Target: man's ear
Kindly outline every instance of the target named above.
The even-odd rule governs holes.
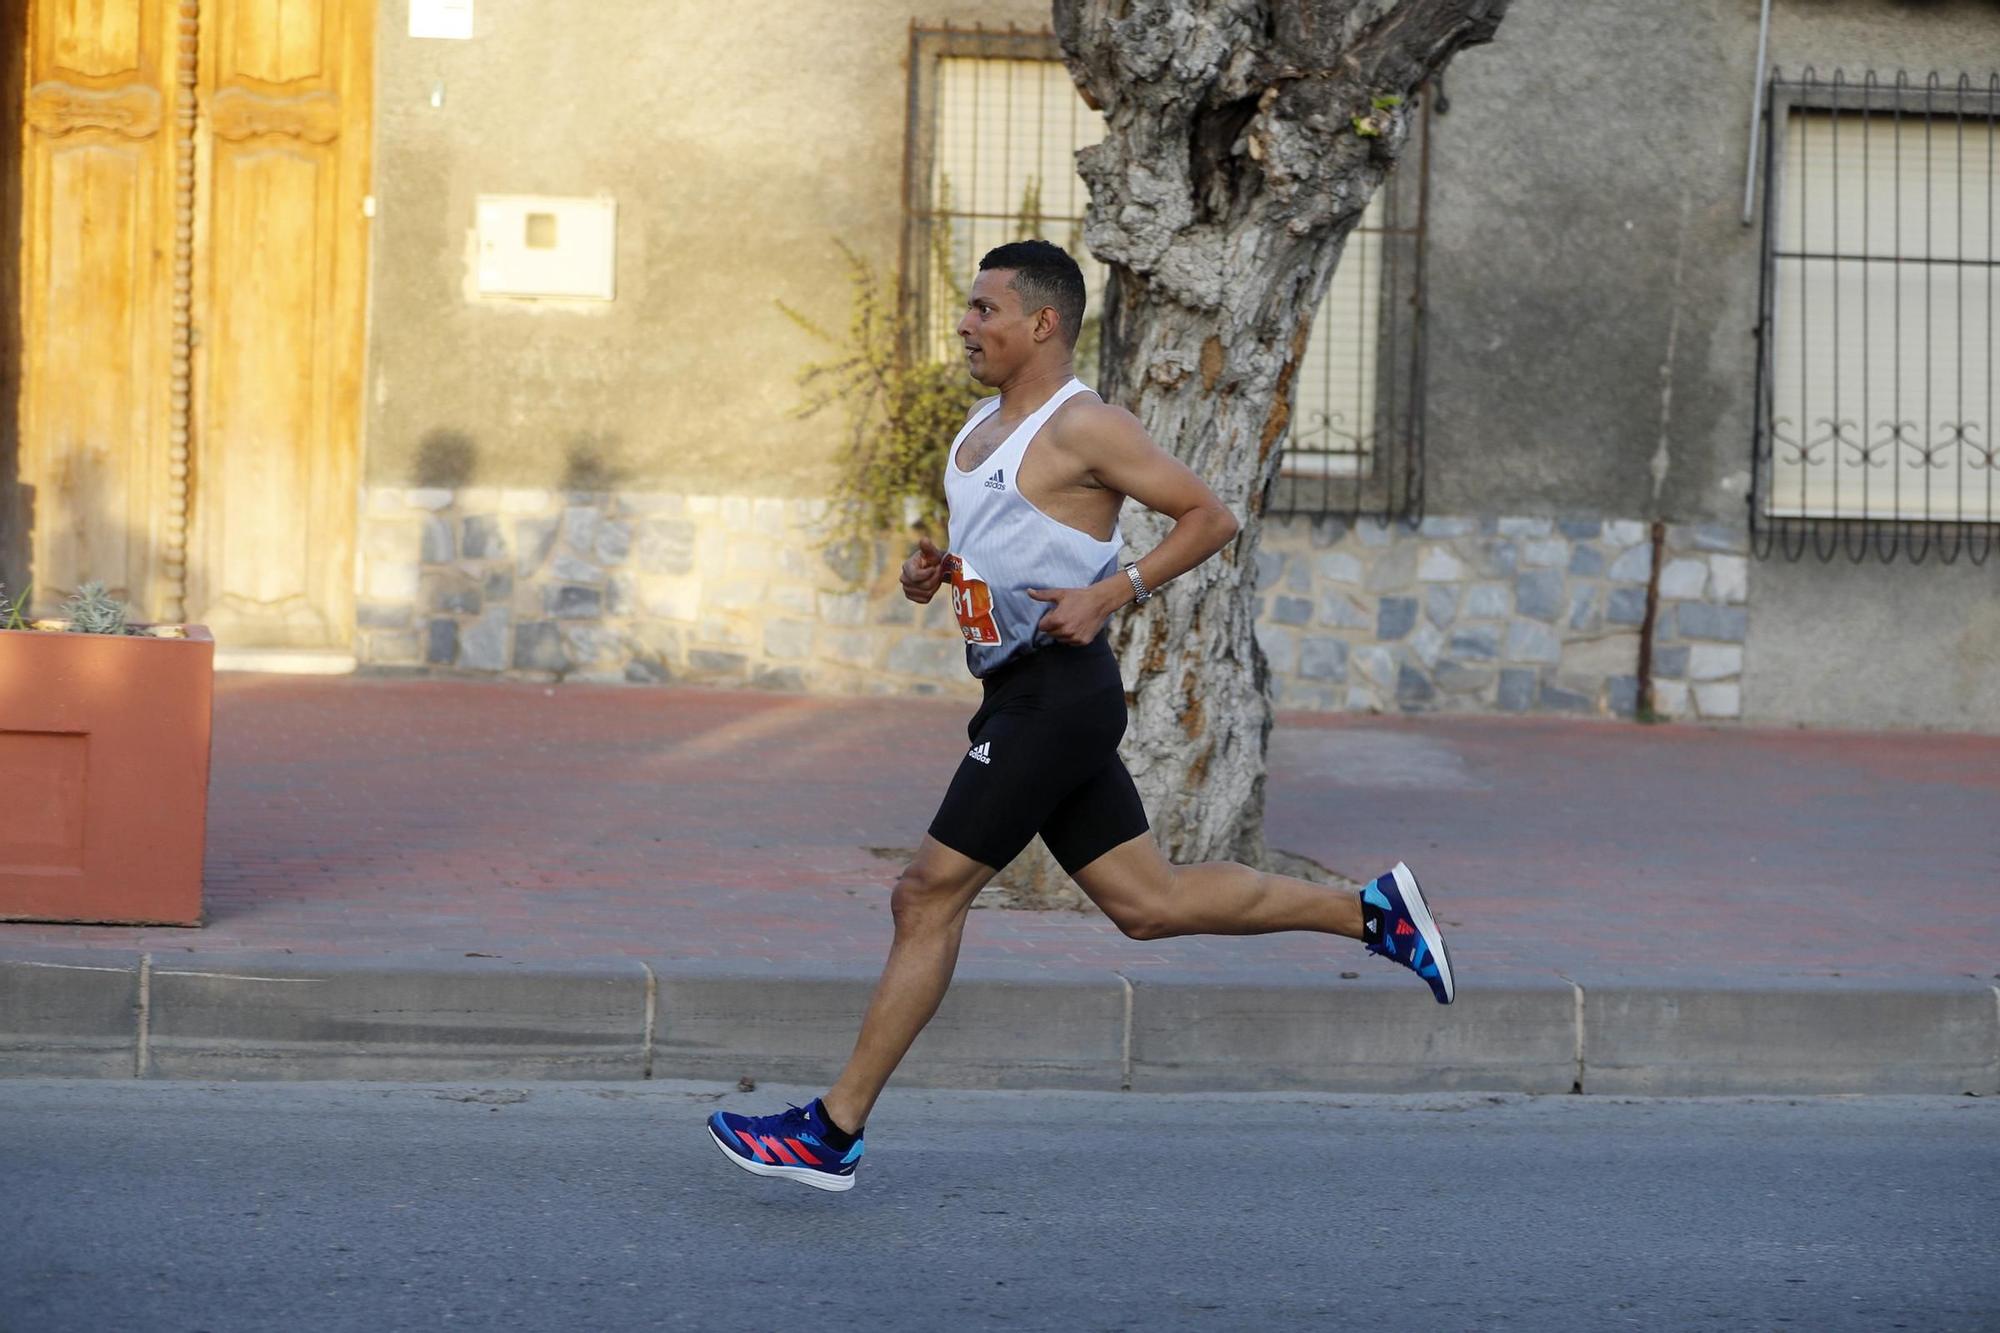
[[[1042,341],[1057,334],[1060,328],[1060,316],[1053,306],[1045,306],[1038,310],[1032,334],[1037,342]]]

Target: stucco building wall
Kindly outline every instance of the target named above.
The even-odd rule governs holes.
[[[519,1],[482,3],[473,42],[408,39],[399,2],[384,6],[378,61],[378,181],[359,655],[367,662],[630,680],[689,679],[841,691],[970,688],[943,615],[900,606],[888,572],[828,555],[815,536],[842,428],[837,413],[799,422],[796,370],[826,352],[777,309],[780,300],[839,331],[850,301],[836,237],[894,276],[900,232],[909,16],[782,3],[711,17],[690,7],[607,0],[582,24]],[[1677,5],[1516,0],[1496,44],[1465,53],[1447,74],[1450,109],[1433,120],[1429,252],[1428,520],[1419,529],[1275,519],[1262,532],[1260,621],[1280,703],[1291,707],[1632,712],[1652,521],[1667,523],[1652,671],[1669,716],[2000,729],[2000,699],[1985,681],[2000,560],[1984,568],[1769,561],[1749,554],[1747,501],[1760,231],[1739,222],[1757,22],[1756,0]],[[480,299],[473,290],[472,203],[478,193],[610,194],[618,200],[617,299],[597,304]],[[1872,0],[1780,0],[1770,58],[1787,67],[1959,70],[1974,53],[2000,51],[2000,10],[1969,0],[1906,7]],[[1043,25],[1042,4],[942,5],[925,22]]]
[[[1759,5],[1751,0],[1668,6],[1633,0],[1579,6],[1529,0],[1512,6],[1496,43],[1461,56],[1446,78],[1452,110],[1434,121],[1429,287],[1432,322],[1427,453],[1431,512],[1577,516],[1747,526],[1763,198],[1749,228],[1741,220]],[[2000,597],[2000,559],[1983,567],[1773,557],[1750,560],[1742,714],[1752,721],[2000,729],[2000,704],[1990,686],[1963,683],[1964,663],[2000,664],[1991,626]],[[1920,5],[1861,0],[1778,0],[1767,59],[1790,72],[1960,73],[1983,85],[2000,49],[2000,9],[1970,0]]]
[[[899,245],[909,13],[891,5],[827,6],[796,0],[735,6],[605,0],[579,6],[481,0],[472,41],[409,38],[406,0],[384,0],[379,11],[375,220],[366,472],[369,485],[633,489],[796,497],[827,492],[838,413],[798,422],[795,371],[827,352],[778,310],[782,301],[832,331],[845,330],[850,292],[836,239],[848,242],[893,282]],[[617,200],[616,299],[607,303],[479,299],[472,282],[474,201],[477,194],[609,195]],[[925,21],[1042,27],[1047,6],[1016,0],[959,1],[926,7]]]

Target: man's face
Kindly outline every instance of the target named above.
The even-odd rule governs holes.
[[[1016,273],[1012,270],[990,269],[977,272],[968,296],[967,308],[956,329],[965,349],[969,373],[975,381],[989,386],[1001,384],[1029,358],[1034,348],[1034,321],[1024,312],[1019,293],[1010,285]]]

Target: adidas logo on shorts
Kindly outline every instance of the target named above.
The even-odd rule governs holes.
[[[974,759],[983,764],[990,764],[990,742],[983,742],[968,751],[968,757]]]

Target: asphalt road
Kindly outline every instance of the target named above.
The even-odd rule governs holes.
[[[715,1330],[1202,1329],[2000,1329],[2000,1104],[1973,1098],[1665,1099],[1451,1095],[1387,1097],[892,1093],[877,1111],[858,1188],[840,1196],[737,1172],[706,1139],[701,1120],[716,1105],[769,1110],[806,1094],[663,1084],[226,1084],[0,1080],[0,1328],[9,1333],[124,1330],[687,1329]]]

